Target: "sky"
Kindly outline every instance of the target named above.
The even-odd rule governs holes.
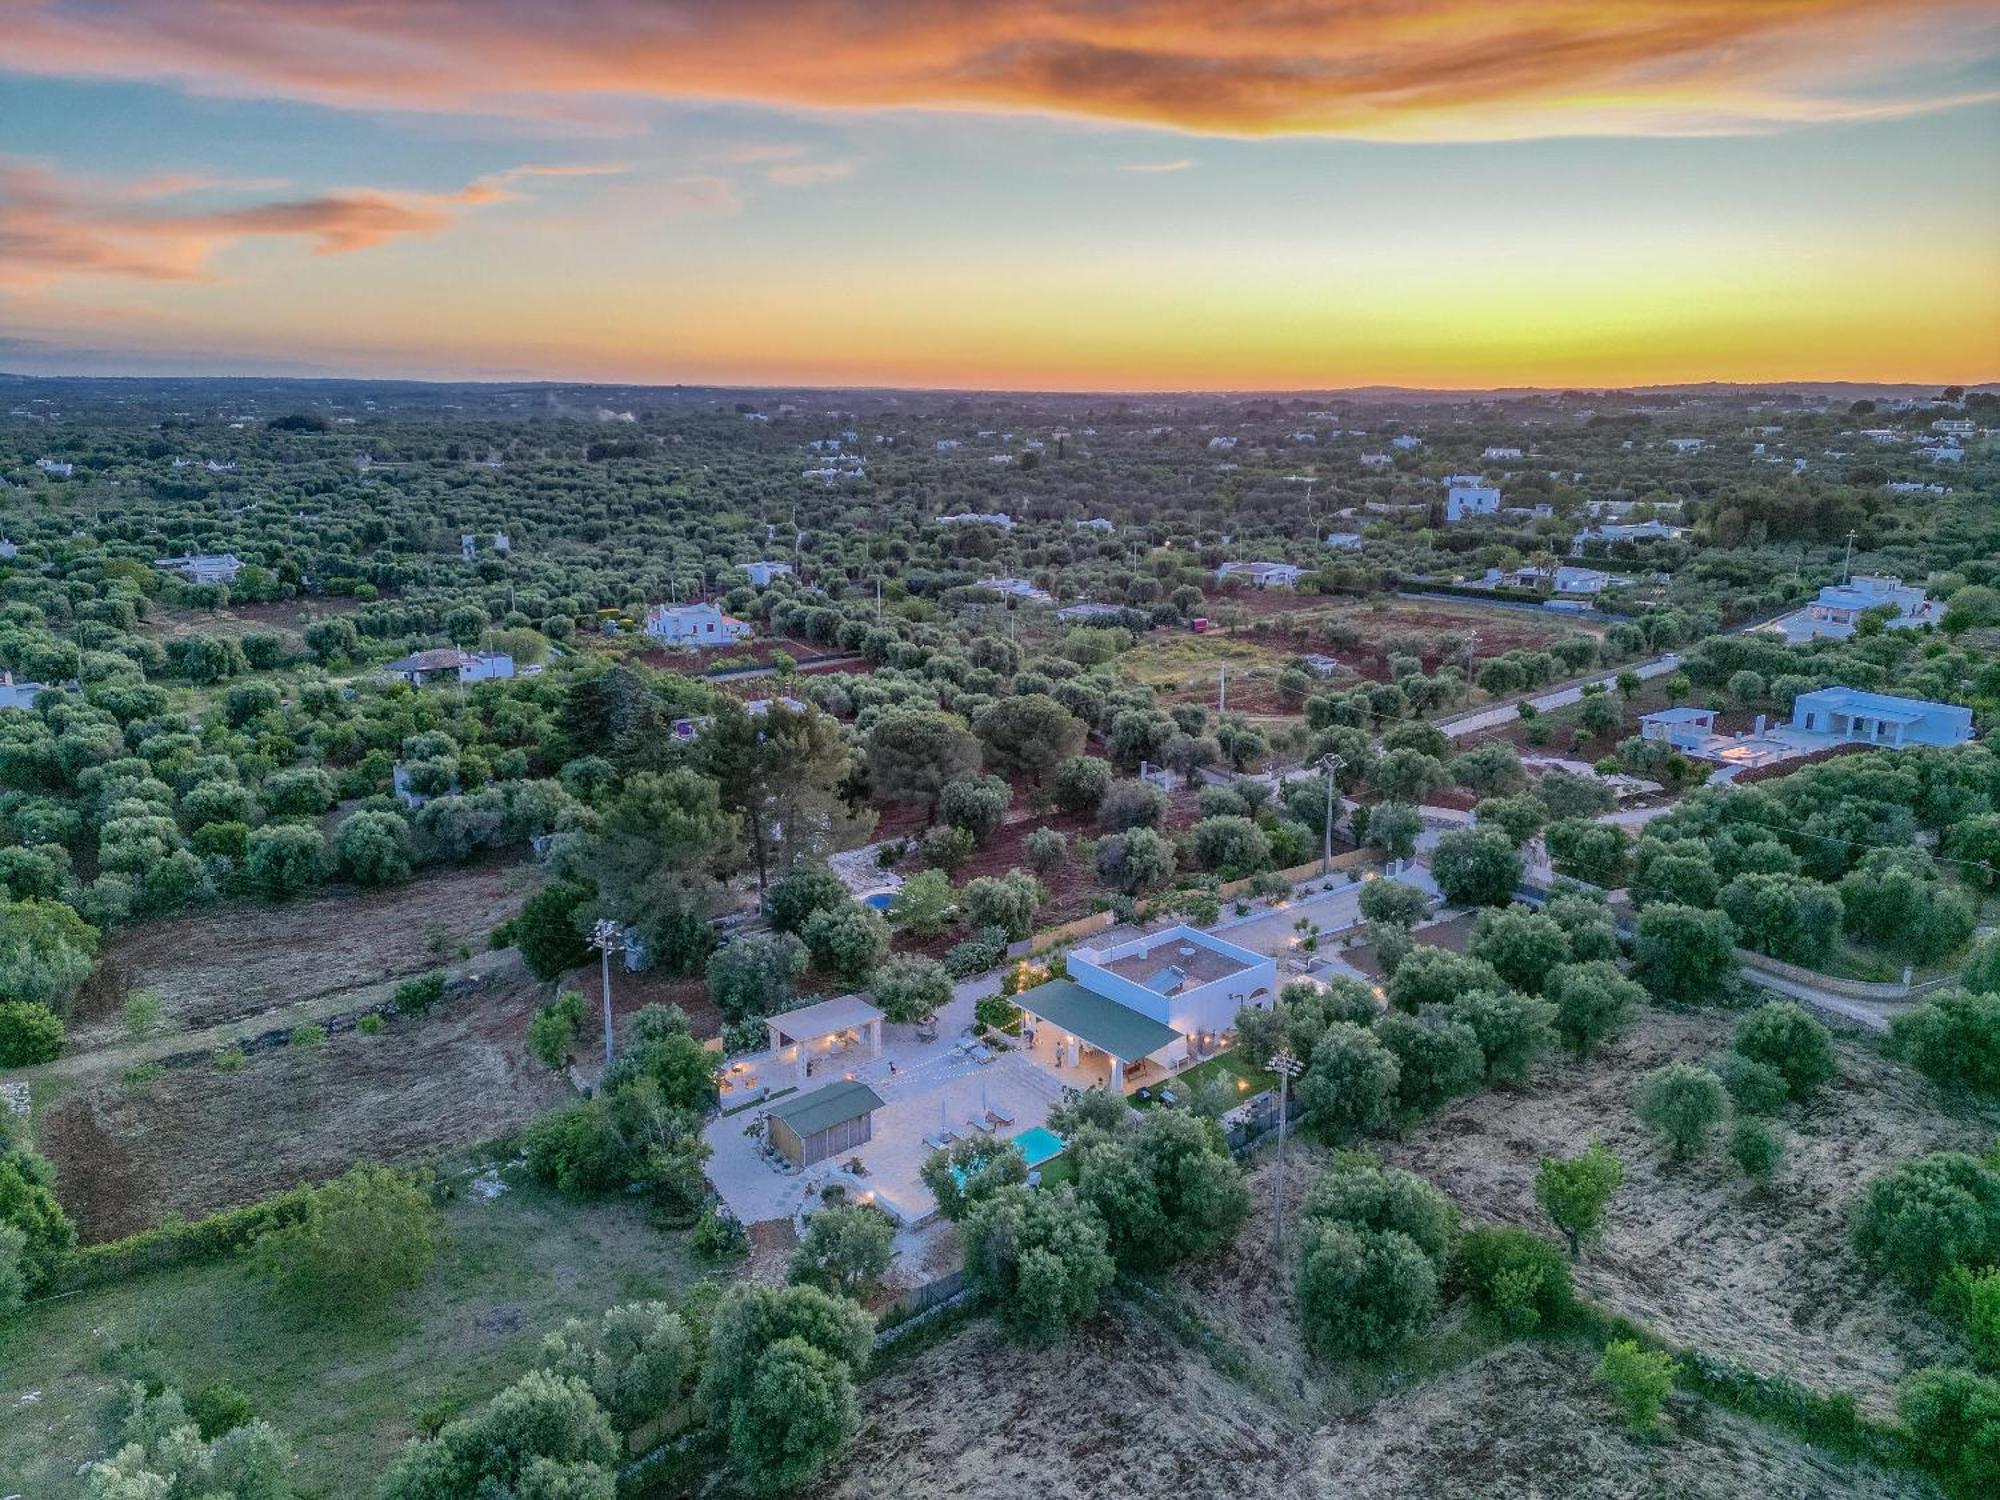
[[[2000,378],[2000,2],[1973,0],[568,0],[0,0],[0,370],[40,373],[264,373],[653,382],[1139,390],[1633,385],[1704,380],[1969,383]]]

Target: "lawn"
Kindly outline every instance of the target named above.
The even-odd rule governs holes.
[[[1213,1079],[1221,1079],[1235,1088],[1240,1097],[1246,1099],[1266,1090],[1275,1089],[1278,1083],[1277,1075],[1256,1065],[1244,1054],[1231,1050],[1220,1054],[1178,1075],[1170,1085],[1179,1098],[1190,1097],[1195,1090]],[[1134,1096],[1131,1101],[1136,1109],[1150,1108],[1156,1101],[1151,1098],[1141,1101]]]
[[[0,1403],[10,1415],[0,1427],[0,1493],[53,1497],[82,1495],[78,1466],[107,1453],[124,1377],[152,1371],[188,1391],[222,1380],[241,1389],[297,1445],[300,1495],[330,1499],[368,1494],[422,1414],[450,1415],[483,1401],[530,1367],[541,1338],[570,1316],[591,1316],[619,1301],[679,1297],[700,1275],[681,1234],[657,1231],[637,1204],[564,1199],[510,1174],[512,1190],[491,1201],[469,1194],[445,1206],[450,1242],[424,1286],[381,1318],[361,1324],[301,1327],[273,1305],[239,1260],[160,1271],[41,1304],[0,1333]]]
[[[1116,658],[1115,666],[1122,676],[1151,687],[1168,690],[1198,682],[1213,690],[1219,666],[1226,664],[1234,674],[1259,669],[1275,672],[1292,660],[1290,654],[1237,637],[1216,634],[1196,635],[1190,633],[1145,640]]]

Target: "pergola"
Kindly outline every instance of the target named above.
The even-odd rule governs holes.
[[[782,1060],[784,1048],[793,1047],[799,1085],[806,1083],[810,1059],[815,1055],[834,1056],[847,1033],[857,1033],[857,1043],[865,1038],[869,1058],[880,1056],[883,1012],[857,995],[847,995],[784,1012],[765,1019],[771,1052]]]
[[[1066,979],[1053,979],[1013,997],[1016,1004],[1038,1023],[1037,1032],[1045,1027],[1055,1033],[1055,1046],[1067,1067],[1078,1067],[1084,1046],[1102,1053],[1109,1061],[1109,1082],[1113,1091],[1123,1093],[1127,1066],[1149,1059],[1184,1040],[1172,1027]]]

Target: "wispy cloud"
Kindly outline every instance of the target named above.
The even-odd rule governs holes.
[[[55,75],[170,80],[207,92],[300,99],[357,108],[570,117],[634,98],[750,101],[815,109],[919,108],[1057,114],[1235,135],[1312,132],[1392,139],[1483,139],[1585,134],[1682,134],[1773,129],[1942,108],[1993,95],[1952,82],[2000,48],[2000,20],[1989,0],[1242,0],[1223,6],[1208,0],[877,0],[863,8],[841,0],[588,0],[566,10],[531,0],[318,0],[309,7],[273,0],[0,0],[6,69]]]
[[[42,163],[0,157],[0,286],[20,290],[71,276],[97,275],[158,282],[209,280],[215,254],[243,241],[274,238],[302,240],[318,255],[344,254],[376,247],[396,238],[439,232],[467,209],[520,199],[520,184],[532,178],[616,174],[623,166],[520,166],[474,180],[462,188],[444,193],[343,189],[295,197],[224,205],[189,203],[188,198],[222,187],[239,190],[245,185],[192,174],[117,180],[82,175],[64,176]]]
[[[1181,172],[1193,168],[1196,164],[1193,159],[1184,157],[1165,161],[1128,163],[1123,166],[1123,170],[1131,172],[1149,174],[1165,174]]]

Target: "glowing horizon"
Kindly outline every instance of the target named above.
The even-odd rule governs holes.
[[[176,5],[0,0],[9,133],[0,155],[0,369],[216,373],[1123,391],[1634,385],[1711,381],[1977,383],[2000,376],[2000,11],[1972,0],[1323,0],[1105,2],[892,0],[859,12],[834,0],[588,0],[567,22],[527,3],[205,0]]]

